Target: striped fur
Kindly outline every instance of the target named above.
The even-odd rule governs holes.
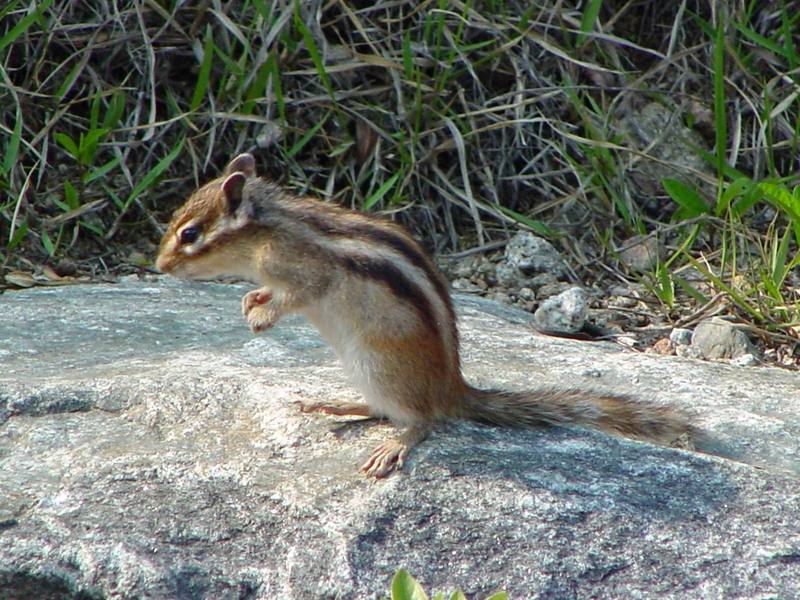
[[[418,243],[404,229],[385,219],[352,211],[309,198],[301,198],[255,176],[254,160],[247,154],[233,160],[223,176],[201,187],[174,215],[160,247],[157,268],[183,277],[204,278],[225,275],[244,277],[264,286],[270,299],[266,306],[246,307],[251,324],[261,316],[268,327],[283,314],[297,312],[305,315],[331,344],[374,414],[391,418],[399,424],[418,425],[444,418],[464,418],[506,426],[578,425],[666,444],[694,432],[685,417],[677,412],[623,396],[584,391],[546,388],[528,393],[476,390],[465,383],[461,374],[456,321],[447,282]],[[187,226],[201,230],[195,241],[181,239]],[[243,175],[247,178],[243,186],[225,184]]]

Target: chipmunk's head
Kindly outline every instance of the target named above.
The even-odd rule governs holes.
[[[176,210],[161,241],[156,266],[160,271],[182,277],[194,279],[202,279],[225,275],[251,277],[251,261],[246,242],[252,225],[244,200],[244,186],[248,179],[255,177],[255,160],[251,154],[240,154],[229,163],[222,176],[208,183],[196,191],[183,206]]]

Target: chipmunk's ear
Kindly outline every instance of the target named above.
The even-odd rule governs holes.
[[[242,172],[247,178],[255,176],[255,160],[252,154],[247,153],[243,153],[234,158],[225,168],[225,175],[229,175],[238,172]]]
[[[222,184],[221,190],[220,201],[224,212],[229,215],[233,215],[241,204],[243,196],[243,189],[247,178],[243,172],[237,171],[227,176]]]

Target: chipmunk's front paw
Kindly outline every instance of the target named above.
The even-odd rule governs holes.
[[[254,308],[258,306],[264,305],[270,301],[273,296],[272,291],[266,288],[258,288],[260,289],[253,290],[249,292],[242,297],[242,314],[247,317]]]
[[[246,319],[249,326],[253,333],[259,333],[267,330],[274,326],[278,320],[280,315],[271,304],[266,304],[253,307],[246,315]]]
[[[266,288],[261,288],[248,292],[242,299],[242,311],[253,333],[260,333],[272,327],[277,321],[280,315],[274,304],[272,291]]]

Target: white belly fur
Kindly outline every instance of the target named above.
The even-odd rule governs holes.
[[[388,396],[392,391],[379,385],[372,374],[381,372],[381,362],[383,358],[365,344],[358,334],[358,328],[349,323],[346,316],[335,314],[319,306],[306,308],[303,313],[335,351],[354,387],[361,392],[372,413],[376,416],[386,417],[399,424],[410,424],[417,420],[411,412],[402,409],[402,404]]]

